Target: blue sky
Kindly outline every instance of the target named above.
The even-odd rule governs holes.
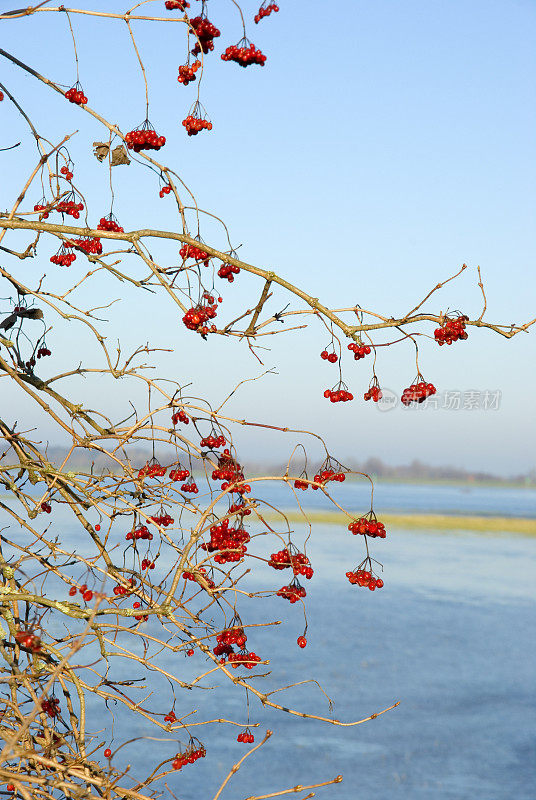
[[[223,31],[214,53],[208,56],[201,97],[214,124],[213,132],[189,138],[180,123],[195,98],[197,86],[179,87],[175,74],[187,51],[181,24],[137,23],[134,28],[151,84],[151,120],[169,140],[162,154],[193,189],[201,206],[225,219],[244,260],[275,270],[332,306],[358,304],[394,317],[408,310],[438,281],[450,276],[464,261],[473,267],[425,307],[433,312],[450,307],[478,317],[482,303],[475,272],[478,263],[485,279],[489,321],[519,323],[534,316],[535,54],[536,5],[532,2],[420,2],[281,3],[281,12],[247,29],[251,40],[269,56],[265,67],[244,70],[220,60],[219,53],[242,35],[231,3],[208,1],[209,17]],[[377,455],[392,463],[419,459],[511,474],[534,467],[535,335],[520,335],[509,342],[490,332],[471,330],[469,340],[441,349],[429,340],[421,347],[421,372],[442,391],[501,391],[499,410],[394,410],[385,414],[360,399],[334,407],[321,396],[335,372],[317,356],[328,339],[319,325],[305,332],[272,338],[262,360],[279,373],[244,387],[230,405],[232,412],[269,423],[319,430],[341,460]],[[106,328],[111,341],[118,334],[130,346],[146,342],[176,351],[162,356],[161,372],[194,384],[197,393],[221,397],[239,380],[262,371],[243,343],[218,340],[206,344],[189,336],[164,298],[144,301],[111,281],[87,290],[87,302],[103,295],[122,298]],[[144,119],[143,87],[124,23],[72,17],[79,48],[81,80],[91,106],[128,131]],[[71,150],[77,164],[76,176],[96,220],[108,210],[107,171],[91,157],[91,143],[103,136],[97,124],[3,62],[0,75],[52,140],[78,128]],[[70,85],[74,79],[72,48],[65,19],[60,14],[44,13],[25,20],[3,23],[5,47],[56,81]],[[159,200],[153,176],[135,166],[115,170],[116,213],[124,227],[177,227],[171,200]],[[398,393],[415,377],[412,345],[404,343],[380,351],[377,370],[382,384]],[[273,457],[289,448],[292,440],[240,430],[237,437],[247,455]],[[67,336],[59,325],[54,349],[60,366],[87,352],[88,341],[81,330]],[[246,275],[223,289],[225,310],[254,302],[260,287]],[[7,207],[21,185],[20,161],[2,158],[2,207]],[[370,364],[346,361],[345,376],[358,399],[369,384]],[[2,142],[24,136],[24,126],[4,101]],[[22,262],[28,275],[50,274],[49,246],[35,262]],[[118,414],[137,390],[121,385],[107,401]],[[86,383],[69,387],[96,403],[103,391]],[[220,234],[209,224],[201,230],[206,241],[222,245]],[[155,255],[176,262],[176,250],[155,247]],[[242,5],[250,19],[258,6],[248,1]],[[280,293],[271,308],[281,308],[288,300]],[[107,2],[106,11],[122,11],[121,3]],[[160,11],[163,1],[145,5],[146,10]],[[15,155],[34,158],[30,145]],[[103,3],[86,2],[83,7],[103,9]]]

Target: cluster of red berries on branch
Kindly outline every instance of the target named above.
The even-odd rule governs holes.
[[[73,200],[62,200],[55,204],[52,210],[56,211],[59,213],[65,214],[74,218],[78,219],[80,215],[79,212],[84,209],[84,205],[81,203],[77,203]]]
[[[283,549],[271,555],[268,565],[277,570],[280,570],[291,567],[295,576],[302,575],[307,579],[311,579],[313,575],[313,571],[308,558],[304,553],[299,552],[295,546],[291,543],[287,549]]]
[[[148,615],[142,614],[137,614],[139,615],[134,615],[134,619],[137,621],[147,621],[148,619]],[[137,610],[141,608],[141,602],[137,601],[133,603],[133,609]]]
[[[308,489],[309,485],[310,485],[308,479],[299,478],[294,481],[294,486],[295,488],[300,489],[304,491]]]
[[[237,742],[247,743],[249,744],[254,743],[254,735],[250,730],[248,726],[244,731],[238,734],[237,738]]]
[[[179,66],[179,74],[177,78],[178,82],[186,86],[191,82],[196,81],[196,74],[197,70],[201,67],[201,62],[196,59],[191,66],[188,64]]]
[[[217,273],[219,277],[223,279],[227,279],[229,283],[234,282],[234,276],[240,274],[240,267],[236,266],[226,263],[224,263],[219,269]]]
[[[51,512],[51,508],[50,504],[46,502],[42,502],[40,507],[43,512],[46,513],[50,514]],[[27,366],[32,364],[30,363],[32,362],[27,362]],[[32,365],[35,365],[35,361],[34,364]]]
[[[41,701],[41,707],[42,711],[46,713],[50,718],[54,718],[59,716],[61,712],[60,704],[60,700],[57,698],[51,698],[51,699]]]
[[[364,400],[367,401],[371,399],[376,403],[383,398],[383,394],[378,383],[377,378],[375,378],[372,384],[369,388],[364,394]]]
[[[176,469],[171,470],[169,474],[169,478],[173,481],[177,481],[181,480],[183,481],[191,475],[188,469],[182,468],[179,464]]]
[[[218,457],[218,467],[212,473],[212,479],[223,481],[221,488],[223,491],[229,488],[229,486],[244,480],[244,475],[242,467],[233,457],[227,447]],[[250,484],[244,484],[234,488],[238,494],[242,495],[251,491]]]
[[[77,590],[77,586],[71,586],[69,590],[69,596],[75,596],[79,592],[83,597],[86,602],[90,602],[93,598],[93,591],[89,589],[86,584],[82,584]]]
[[[437,343],[441,346],[445,344],[450,345],[454,342],[460,340],[465,340],[468,338],[468,334],[465,329],[465,324],[468,320],[468,316],[461,315],[455,318],[450,318],[446,317],[439,328],[435,329],[434,333],[434,337]]]
[[[65,92],[65,97],[72,103],[79,105],[83,105],[88,102],[88,98],[80,87],[79,82],[71,88]]]
[[[97,230],[100,230],[109,232],[124,233],[124,229],[119,225],[117,220],[111,212],[108,216],[101,218],[97,227]]]
[[[262,659],[254,652],[248,652],[244,650],[240,653],[230,653],[228,661],[234,669],[238,668],[239,666],[243,666],[247,669],[252,670]]]
[[[159,197],[162,198],[166,195],[170,193],[171,193],[172,189],[171,185],[167,184],[164,184],[160,190],[159,193]]]
[[[129,531],[125,536],[126,541],[132,541],[141,539],[144,540],[153,540],[153,535],[144,524],[132,531]]]
[[[188,135],[189,136],[197,135],[201,130],[212,130],[212,124],[206,115],[202,116],[200,111],[191,111],[182,122],[182,124],[185,128]]]
[[[189,330],[196,331],[205,335],[209,332],[209,328],[205,323],[210,320],[215,318],[217,314],[217,304],[204,301],[189,309],[182,318],[183,323]],[[215,325],[210,326],[215,330]]]
[[[191,475],[186,482],[181,485],[180,490],[185,493],[196,494],[200,491],[193,477]]]
[[[137,153],[143,150],[158,150],[165,145],[167,139],[163,136],[159,136],[147,119],[145,122],[137,128],[130,131],[125,135],[125,140],[128,148],[133,150]]]
[[[243,497],[239,495],[235,502],[231,503],[229,510],[229,514],[236,514],[242,517],[247,516],[251,514],[251,509],[246,507]]]
[[[299,600],[306,597],[306,591],[296,578],[288,585],[281,587],[277,592],[277,596],[287,599],[291,604],[295,604]]]
[[[244,649],[247,639],[247,637],[241,624],[234,624],[232,622],[230,627],[217,634],[217,644],[213,649],[213,651],[216,656],[229,655],[234,652],[233,647],[236,644],[240,649]]]
[[[209,261],[209,257],[207,253],[200,247],[196,245],[184,244],[179,251],[179,255],[185,260],[189,258],[194,260],[204,262],[205,267],[208,267]]]
[[[353,342],[348,345],[348,349],[354,353],[354,360],[359,360],[370,354],[371,350],[370,346],[360,344]]]
[[[76,254],[69,252],[66,248],[65,244],[62,244],[57,253],[50,257],[50,262],[57,265],[62,266],[69,267],[76,259]]]
[[[329,399],[332,403],[352,401],[354,398],[353,394],[349,392],[346,386],[343,382],[338,382],[340,383],[331,389],[326,389],[324,392],[324,398]]]
[[[250,542],[250,537],[249,533],[241,527],[234,527],[230,526],[229,519],[224,519],[222,522],[210,527],[210,541],[207,543],[202,543],[200,548],[210,553],[218,551],[214,558],[215,563],[224,564],[230,562],[237,562],[241,560],[247,551],[246,545]]]
[[[215,27],[205,16],[201,15],[190,19],[190,25],[199,40],[195,44],[191,52],[195,56],[200,55],[201,49],[205,55],[214,49],[214,38],[220,37],[220,30]]]
[[[73,177],[73,173],[69,168],[69,167],[65,165],[61,167],[60,172],[64,177],[67,181],[71,181]]]
[[[44,198],[40,202],[34,205],[33,210],[37,212],[45,212],[40,214],[40,219],[44,220],[48,219],[49,215],[49,205]]]
[[[37,354],[37,359],[39,359],[43,357],[52,356],[52,352],[44,345],[38,349]]]
[[[201,439],[200,444],[201,447],[207,447],[211,449],[216,449],[222,447],[226,444],[226,438],[222,435],[216,435],[217,433],[214,429],[209,436]]]
[[[203,758],[206,756],[207,752],[201,743],[199,743],[199,747],[195,747],[195,745],[191,745],[184,753],[177,753],[171,766],[175,769],[182,769],[187,764],[194,764],[198,758]]]
[[[215,584],[213,580],[206,574],[206,569],[200,566],[199,571],[211,590],[212,589],[215,588]],[[189,571],[183,571],[183,579],[194,582],[199,583],[197,576],[193,573]]]
[[[18,644],[34,653],[40,653],[42,644],[41,640],[38,636],[27,630],[19,630],[15,632],[15,639]]]
[[[129,588],[127,588],[118,583],[113,589],[113,594],[117,596],[122,596],[126,595],[134,589],[135,585],[135,580],[132,578],[128,579]]]
[[[411,403],[421,403],[429,397],[436,393],[436,389],[433,384],[425,382],[423,378],[419,374],[420,382],[412,384],[412,385],[404,390],[401,399],[402,403],[407,406]]]
[[[180,422],[185,424],[189,424],[189,419],[184,410],[181,409],[173,413],[172,418],[172,423],[175,425]]]
[[[338,357],[336,353],[334,352],[329,353],[327,349],[323,349],[325,350],[321,351],[320,356],[323,360],[327,360],[331,363],[335,363],[338,361]]]
[[[166,472],[166,467],[163,467],[160,463],[153,459],[153,463],[149,462],[143,467],[139,470],[138,475],[138,479],[141,480],[146,478],[161,477],[165,476]]]
[[[103,251],[102,243],[99,237],[83,237],[77,239],[65,241],[65,247],[71,248],[76,247],[80,249],[88,255],[101,255]]]
[[[164,717],[164,721],[169,723],[173,723],[177,721],[177,718],[174,712],[175,711],[171,711]]]
[[[244,37],[236,45],[232,45],[226,48],[225,52],[221,55],[221,59],[225,61],[232,61],[238,64],[242,67],[246,67],[253,64],[263,66],[268,58],[258,49],[256,49],[254,44],[250,43],[248,39]]]
[[[166,0],[165,5],[166,10],[174,10],[185,11],[185,9],[190,7],[190,3],[185,0]]]
[[[153,516],[149,518],[149,521],[154,523],[163,527],[167,527],[170,525],[174,524],[174,520],[168,513],[164,514]]]
[[[375,513],[371,511],[366,515],[355,520],[348,525],[348,530],[354,535],[358,534],[368,536],[372,538],[386,538],[386,533],[385,526],[382,522],[378,522]]]
[[[268,0],[265,0],[259,9],[257,13],[254,18],[255,23],[258,24],[260,20],[270,15],[273,11],[274,13],[279,11],[279,6],[272,2],[268,2]]]
[[[358,585],[361,587],[366,587],[373,591],[377,588],[379,589],[383,588],[384,584],[383,580],[380,578],[375,578],[370,571],[362,568],[357,568],[356,570],[347,572],[346,576],[352,585]]]
[[[151,570],[155,568],[155,562],[148,559],[144,558],[141,563],[141,570],[143,571],[147,569],[151,569]]]
[[[321,466],[317,474],[315,474],[314,479],[315,483],[320,484],[324,484],[330,481],[344,482],[346,477],[344,472],[342,471],[341,466],[337,461],[335,470],[332,461],[330,457],[328,457]],[[317,490],[321,487],[313,485],[312,490]]]

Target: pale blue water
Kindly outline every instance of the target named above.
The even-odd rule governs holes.
[[[534,800],[536,796],[536,643],[535,540],[505,532],[501,535],[389,530],[387,540],[372,543],[373,555],[384,563],[385,588],[375,592],[349,585],[344,573],[362,560],[362,541],[339,526],[315,525],[307,549],[316,573],[307,583],[308,645],[302,652],[295,643],[304,626],[302,609],[279,598],[241,599],[238,605],[245,623],[281,619],[284,625],[250,631],[248,644],[263,658],[271,658],[269,678],[255,682],[263,691],[314,677],[334,701],[334,716],[345,721],[357,720],[400,700],[400,706],[377,719],[352,728],[340,729],[319,721],[298,719],[283,712],[264,711],[252,697],[250,719],[276,731],[270,742],[239,771],[221,797],[235,800],[344,775],[344,783],[317,790],[319,799],[350,800],[363,797],[379,800]],[[381,484],[377,488],[378,507],[394,509],[534,516],[534,491],[476,488],[469,493],[450,487]],[[236,742],[237,728],[217,725],[191,729],[205,744],[208,756],[166,780],[180,800],[209,800],[245,746]],[[212,692],[178,690],[176,715],[197,709],[196,719],[220,717],[244,721],[244,690],[227,685]],[[125,746],[117,761],[151,766],[177,752],[176,744],[143,740]],[[311,684],[276,694],[273,699],[299,710],[330,716],[326,698]],[[94,716],[94,730],[107,726],[99,739],[113,747],[133,737],[158,735],[140,718],[129,719],[128,729],[116,724],[113,744],[110,722]],[[287,573],[276,573],[255,560],[247,580],[252,591],[286,584]],[[193,659],[174,654],[166,659],[166,667],[187,682],[205,668],[205,658],[196,653]],[[144,706],[164,714],[171,708],[169,686],[161,680],[146,683],[155,691]],[[111,678],[130,679],[143,675],[136,667],[122,672],[112,664]],[[361,509],[354,485],[337,485],[337,499],[345,493]],[[275,541],[256,540],[249,549],[266,555]],[[64,542],[81,547],[68,522],[62,529]],[[307,529],[296,526],[295,543],[302,545]],[[141,700],[149,690],[132,688],[128,694]],[[284,500],[284,487],[271,493],[271,501]],[[221,615],[214,607],[213,618],[218,625]],[[222,681],[211,677],[209,685],[220,686]],[[322,496],[307,491],[310,500]],[[146,623],[148,633],[156,623]]]

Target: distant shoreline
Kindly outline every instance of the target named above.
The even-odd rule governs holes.
[[[487,533],[514,533],[529,536],[536,536],[536,519],[527,518],[483,516],[469,515],[425,514],[388,514],[378,513],[378,517],[388,528],[419,529],[417,530],[432,529],[446,531],[465,531]],[[289,522],[297,522],[319,524],[348,525],[349,517],[339,512],[335,512],[312,510],[306,512],[306,518],[300,513],[295,510],[282,510]],[[281,519],[280,515],[273,513],[262,515],[271,521]]]

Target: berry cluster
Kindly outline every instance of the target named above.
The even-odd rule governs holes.
[[[236,266],[226,263],[224,263],[219,269],[217,273],[219,277],[223,279],[227,279],[229,283],[234,282],[234,276],[240,273],[240,267]]]
[[[54,718],[60,715],[61,710],[60,707],[60,700],[57,698],[52,698],[49,700],[43,700],[41,703],[41,708],[50,718]]]
[[[73,173],[69,168],[69,167],[65,165],[61,167],[60,172],[65,178],[67,181],[71,181],[73,177]]]
[[[165,145],[167,139],[163,136],[159,136],[147,120],[142,125],[126,134],[125,139],[128,148],[133,150],[137,153],[143,150],[158,150]]]
[[[49,215],[49,211],[47,210],[49,206],[46,200],[43,198],[39,203],[35,204],[33,210],[37,212],[45,212],[40,215],[40,219],[44,220],[48,219]]]
[[[337,463],[339,468],[333,470],[331,459],[328,457],[322,465],[317,474],[315,474],[314,479],[315,483],[323,484],[331,481],[344,482],[346,477],[344,472],[340,468],[341,465]],[[316,490],[320,487],[312,485],[313,490]]]
[[[123,233],[124,231],[123,227],[119,226],[117,220],[111,212],[107,217],[103,217],[101,218],[97,227],[97,230],[100,230],[110,232]]]
[[[167,527],[172,524],[174,524],[174,519],[166,513],[167,514],[153,516],[149,518],[149,521],[154,523],[163,527]]]
[[[179,464],[177,468],[170,471],[169,476],[172,481],[184,480],[190,476],[190,473],[188,469],[182,468]]]
[[[190,7],[190,4],[185,0],[166,0],[165,5],[166,10],[174,10],[185,11],[185,9]]]
[[[131,531],[126,534],[125,539],[128,541],[141,539],[146,540],[153,540],[153,535],[144,524],[138,528]]]
[[[30,631],[20,630],[15,632],[15,640],[20,646],[24,647],[32,652],[37,653],[41,651],[41,639]]]
[[[196,74],[197,70],[201,67],[201,62],[196,59],[191,66],[188,64],[179,66],[179,74],[177,78],[178,82],[186,86],[191,82],[196,81]]]
[[[384,584],[383,580],[380,578],[374,578],[370,571],[358,568],[354,572],[350,571],[346,573],[346,576],[352,585],[358,585],[361,587],[368,587],[372,592],[377,588],[383,588]]]
[[[338,357],[336,353],[334,352],[330,353],[329,354],[327,350],[323,350],[320,354],[320,355],[323,360],[327,360],[331,363],[335,363],[338,361]]]
[[[288,549],[283,549],[271,555],[268,565],[277,570],[284,569],[288,567],[292,567],[295,576],[300,575],[305,576],[306,579],[310,579],[313,575],[313,570],[307,557],[304,553],[297,551],[294,545],[290,544]]]
[[[213,430],[211,434],[207,437],[202,438],[200,442],[200,447],[209,447],[210,449],[214,449],[222,447],[226,444],[226,438],[222,435],[213,435],[217,432]]]
[[[51,508],[50,504],[46,502],[42,502],[41,505],[41,510],[46,513],[50,514],[51,512]],[[34,361],[32,365],[32,360],[29,362],[27,362],[27,367],[28,365],[32,366],[36,366]]]
[[[254,44],[249,42],[245,37],[238,44],[229,46],[221,56],[221,59],[225,61],[232,61],[244,68],[252,64],[257,64],[264,67],[267,58],[261,51],[256,49]]]
[[[332,389],[326,389],[324,392],[324,398],[329,399],[332,403],[352,401],[354,398],[353,394],[346,389],[348,388],[343,388],[345,384],[339,383],[340,384]]]
[[[209,302],[204,303],[200,303],[188,310],[182,319],[185,326],[190,330],[197,331],[203,334],[208,333],[209,329],[205,323],[209,320],[214,319],[217,314],[217,304],[212,304]]]
[[[247,669],[252,670],[256,664],[260,662],[261,658],[254,652],[248,652],[244,650],[240,653],[231,653],[229,656],[229,662],[234,669],[238,668],[240,666],[245,666]]]
[[[177,718],[174,712],[175,711],[171,711],[164,717],[164,721],[170,723],[177,721]]]
[[[382,392],[377,381],[364,393],[364,400],[367,401],[371,399],[375,402],[378,402],[383,396]]]
[[[140,614],[136,615],[134,615],[134,619],[137,621],[147,621],[148,619],[148,615]],[[141,602],[137,601],[133,603],[133,609],[137,609],[136,610],[141,608]]]
[[[78,589],[74,586],[71,586],[69,590],[69,595],[74,597],[77,593],[77,591],[82,594],[83,598],[86,602],[90,602],[93,598],[93,591],[88,589],[87,584],[82,584]]]
[[[215,588],[215,584],[213,580],[207,576],[206,571],[204,567],[200,567],[199,570],[209,587],[211,589]],[[183,579],[191,581],[198,583],[198,579],[194,573],[187,571],[183,571]]]
[[[309,484],[308,480],[300,479],[296,479],[294,482],[294,487],[298,489],[300,489],[304,491],[307,490],[310,484]]]
[[[400,401],[407,406],[412,402],[421,403],[429,397],[436,393],[436,389],[432,383],[427,384],[424,380],[414,384],[404,390]]]
[[[57,252],[57,253],[50,257],[50,262],[62,266],[69,267],[76,259],[76,255],[67,251],[65,246],[63,243]]]
[[[190,114],[182,121],[182,124],[185,128],[189,136],[197,135],[202,129],[212,130],[212,123],[208,119]]]
[[[354,355],[354,360],[358,360],[362,359],[371,352],[371,348],[367,345],[362,345],[353,342],[348,345],[348,350],[353,351]]]
[[[300,599],[306,597],[306,589],[301,585],[297,579],[294,579],[289,585],[281,587],[277,592],[277,595],[286,599],[292,604],[296,603]]]
[[[65,97],[72,103],[80,105],[83,105],[87,103],[88,99],[81,88],[76,88],[80,85],[77,84],[65,92]]]
[[[212,480],[222,480],[221,490],[227,489],[232,484],[245,479],[241,465],[231,456],[230,451],[226,448],[218,458],[218,467],[212,473]],[[242,495],[247,492],[251,491],[251,487],[247,484],[234,489],[237,493]]]
[[[144,558],[141,563],[141,569],[142,571],[146,569],[154,569],[155,567],[155,562],[148,559]]]
[[[197,494],[199,490],[195,481],[191,475],[186,482],[181,485],[180,490],[185,493]]]
[[[385,524],[377,521],[375,514],[371,511],[365,516],[358,518],[348,525],[348,530],[354,535],[359,534],[369,536],[372,538],[386,538]]]
[[[161,465],[157,461],[153,461],[153,463],[148,463],[138,471],[138,479],[150,478],[157,477],[161,477],[165,476],[166,472],[166,468]]]
[[[210,542],[201,544],[202,549],[210,553],[219,551],[214,558],[215,562],[221,564],[229,562],[239,562],[247,551],[246,545],[250,540],[250,535],[246,530],[240,527],[235,528],[229,525],[229,520],[225,519],[220,523],[211,527],[210,530],[211,537]]]
[[[249,744],[254,742],[254,736],[250,730],[248,726],[244,731],[238,734],[237,738],[237,742],[247,743]]]
[[[186,424],[189,424],[189,419],[185,413],[182,409],[181,409],[173,413],[172,418],[172,422],[175,426],[179,422]]]
[[[262,4],[254,18],[255,23],[258,24],[261,19],[270,15],[273,10],[274,13],[279,11],[279,6],[272,2],[270,2],[267,6],[266,1]]]
[[[244,501],[243,497],[239,495],[235,502],[232,503],[229,508],[229,513],[232,514],[234,513],[242,517],[247,516],[251,514],[251,509],[247,508]]]
[[[240,623],[222,631],[221,633],[217,634],[217,644],[213,649],[213,651],[216,656],[229,655],[234,652],[232,645],[236,644],[241,649],[244,649],[247,637]]]
[[[179,251],[179,253],[183,260],[190,258],[196,261],[202,261],[206,267],[208,267],[209,261],[208,262],[209,256],[202,248],[195,245],[188,244],[184,244]]]
[[[135,585],[135,580],[131,578],[127,580],[131,588],[127,588],[119,584],[116,585],[113,590],[114,595],[119,596],[123,596],[127,594],[132,590]]]
[[[162,198],[166,195],[170,193],[171,193],[172,189],[170,184],[164,184],[160,190],[159,193],[159,197]]]
[[[101,255],[103,251],[101,240],[97,237],[83,237],[75,240],[69,240],[65,242],[65,247],[77,247],[84,251],[88,255]]]
[[[51,351],[45,346],[44,345],[38,349],[37,354],[37,359],[39,359],[43,357],[50,356],[52,355]]]
[[[445,344],[449,345],[458,340],[464,340],[468,338],[468,335],[465,329],[465,324],[468,320],[468,316],[462,315],[453,319],[445,318],[441,326],[434,331],[434,337],[437,343],[441,346]]]
[[[200,758],[204,758],[206,755],[206,749],[201,745],[198,747],[191,746],[183,753],[178,753],[172,763],[172,769],[179,770],[188,763],[192,764]]]
[[[214,38],[220,37],[220,30],[215,27],[205,16],[198,16],[190,19],[190,25],[198,39],[191,52],[195,56],[200,55],[201,49],[205,55],[214,49]]]

